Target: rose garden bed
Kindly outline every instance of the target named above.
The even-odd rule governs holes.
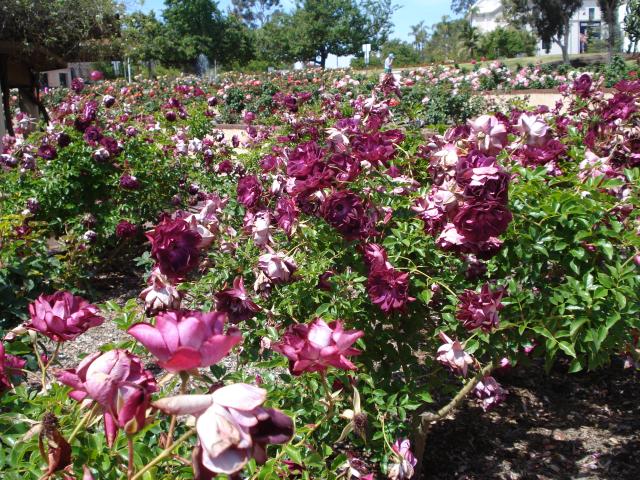
[[[493,422],[499,426],[486,467],[499,478],[552,478],[554,473],[618,475],[638,467],[632,460],[605,464],[617,449],[577,448],[586,439],[571,429],[580,414],[597,439],[606,437],[593,406],[567,394],[566,405],[553,407],[557,385],[566,382],[580,392],[593,383],[593,401],[610,387],[618,425],[638,411],[624,402],[637,389],[639,248],[638,189],[640,176],[639,81],[618,81],[611,94],[604,95],[605,76],[573,75],[562,88],[565,101],[554,109],[517,104],[493,106],[448,80],[436,86],[423,74],[377,81],[313,72],[259,79],[241,77],[216,86],[186,78],[125,84],[105,82],[50,93],[51,127],[29,134],[17,123],[17,137],[2,139],[0,282],[4,336],[0,353],[0,467],[9,478],[280,478],[481,478],[482,470],[452,445],[479,445]],[[222,122],[243,120],[245,136],[220,131]],[[520,423],[520,441],[508,436],[504,423]],[[614,436],[622,444],[635,438],[621,428]],[[550,417],[574,409],[564,425]],[[559,445],[564,437],[575,443],[574,451]],[[612,368],[608,385],[598,374]],[[467,431],[460,422],[479,417]],[[489,448],[468,453],[478,460]]]

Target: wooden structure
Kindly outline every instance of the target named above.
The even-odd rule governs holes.
[[[0,89],[2,93],[2,107],[0,111],[2,118],[0,125],[0,137],[7,134],[14,135],[9,106],[10,90],[15,88],[19,89],[19,100],[21,110],[33,118],[38,118],[40,114],[48,123],[48,115],[39,97],[38,78],[38,71],[51,70],[66,67],[67,63],[62,59],[43,49],[36,49],[25,55],[19,42],[0,40]]]

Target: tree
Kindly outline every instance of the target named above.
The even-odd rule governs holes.
[[[453,13],[460,14],[466,14],[473,6],[478,0],[452,0],[451,5],[451,9]]]
[[[165,52],[164,59],[165,63],[183,68],[192,69],[199,54],[203,54],[210,59],[220,57],[220,44],[216,40],[221,38],[224,30],[223,17],[217,6],[217,3],[211,0],[165,0],[165,8],[163,12],[163,17],[165,21],[167,38],[172,39],[172,47]]]
[[[529,56],[534,54],[537,42],[537,38],[525,29],[516,29],[512,27],[500,27],[481,36],[478,43],[478,51],[482,56],[492,60],[503,57],[511,58],[521,54]]]
[[[18,43],[22,59],[35,55],[49,55],[65,61],[76,60],[88,51],[94,52],[102,46],[110,47],[110,43],[102,41],[117,36],[120,27],[119,23],[122,12],[121,6],[112,0],[61,0],[51,1],[1,0],[0,5],[0,40]]]
[[[391,16],[396,7],[391,4],[391,0],[298,0],[289,26],[294,40],[290,46],[291,52],[296,59],[315,62],[324,68],[329,54],[340,55],[360,54],[362,44],[371,43],[374,50],[385,42],[392,27]]]
[[[414,45],[416,50],[420,53],[420,57],[422,58],[424,51],[424,49],[429,37],[428,31],[424,24],[426,22],[422,21],[417,24],[410,27],[411,29],[411,35],[414,39]]]
[[[164,57],[166,49],[168,45],[166,41],[165,26],[158,20],[153,12],[146,14],[142,12],[134,12],[123,19],[122,39],[123,47],[123,53],[135,62],[146,64],[149,72],[149,76],[151,76],[154,62],[161,62]]]
[[[603,20],[607,23],[607,29],[608,35],[607,39],[609,63],[613,58],[616,38],[617,26],[617,16],[618,10],[622,3],[622,0],[598,0],[602,15]]]
[[[280,6],[280,0],[232,0],[233,10],[232,8],[233,13],[240,17],[245,23],[247,25],[252,28],[262,27],[267,23]]]
[[[571,18],[582,5],[582,0],[503,0],[505,18],[513,24],[518,25],[528,24],[534,29],[545,45],[550,46],[553,41],[561,47],[564,63],[569,64],[568,46],[569,42],[570,22]]]
[[[469,50],[465,47],[464,30],[466,29],[470,32],[470,26],[468,21],[464,19],[451,20],[448,16],[444,16],[441,21],[432,26],[432,33],[425,49],[431,61],[459,61],[469,59]]]
[[[286,64],[295,62],[297,59],[295,49],[291,47],[296,44],[295,31],[292,14],[286,13],[282,11],[277,11],[271,17],[262,27],[256,31],[256,55],[258,59],[269,62],[270,64],[280,66]]]
[[[628,51],[629,53],[637,51],[637,46],[640,39],[640,0],[630,0],[627,5],[625,21],[625,31],[628,36],[630,41]]]

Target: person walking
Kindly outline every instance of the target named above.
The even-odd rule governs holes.
[[[389,74],[387,73],[392,73],[392,69],[393,63],[395,56],[393,53],[390,53],[385,60],[384,65],[384,73]]]

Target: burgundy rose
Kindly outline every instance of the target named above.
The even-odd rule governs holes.
[[[137,235],[138,231],[138,227],[136,225],[129,222],[125,220],[121,220],[116,227],[115,231],[116,235],[120,238],[133,238]]]
[[[504,288],[499,288],[495,291],[491,291],[489,284],[484,284],[479,294],[472,290],[465,290],[459,297],[459,302],[456,314],[456,318],[461,321],[464,327],[468,330],[473,330],[479,328],[486,332],[490,332],[499,326],[499,317],[498,312],[504,307],[501,301],[505,291]]]
[[[409,285],[409,273],[398,271],[387,263],[383,266],[374,267],[369,274],[367,284],[368,294],[371,301],[379,307],[384,313],[388,314],[395,311],[402,311],[406,309],[407,303],[416,300],[408,295]]]
[[[136,190],[140,187],[140,183],[138,179],[134,176],[129,174],[123,174],[119,180],[119,184],[121,188],[129,190]]]
[[[60,342],[72,340],[92,327],[101,325],[105,319],[99,315],[99,309],[83,298],[64,291],[59,291],[51,295],[42,295],[29,306],[30,320],[26,327],[39,332],[55,341]]]
[[[74,78],[71,83],[71,88],[75,93],[79,93],[84,89],[85,85],[85,84],[83,79],[78,77],[79,78]]]
[[[102,137],[102,133],[100,128],[96,126],[88,126],[84,132],[83,138],[90,144],[96,144],[100,141]]]
[[[198,245],[202,238],[198,232],[193,230],[185,220],[180,219],[166,221],[159,225],[153,230],[146,234],[152,246],[151,254],[158,263],[161,273],[172,279],[184,276],[191,270],[197,266],[199,258],[199,252]]]
[[[591,89],[593,82],[591,75],[587,73],[584,73],[575,79],[573,85],[573,89],[576,94],[582,98],[588,98],[591,92]]]
[[[71,143],[71,138],[67,133],[63,132],[62,132],[58,134],[57,138],[57,142],[59,147],[63,148],[67,146]]]
[[[232,288],[226,289],[215,294],[216,302],[216,310],[227,314],[229,322],[235,324],[253,317],[262,309],[250,299],[243,285],[243,278],[239,276],[234,279]]]
[[[42,158],[46,160],[52,160],[56,158],[57,156],[57,151],[54,146],[53,146],[49,144],[43,144],[38,148],[37,155]]]
[[[99,144],[103,147],[109,152],[110,156],[115,156],[119,154],[122,150],[122,148],[114,138],[105,136],[100,139]]]
[[[462,205],[458,213],[453,220],[456,230],[468,240],[474,242],[480,242],[488,240],[491,237],[497,237],[506,231],[512,219],[512,215],[506,206],[499,202],[493,201],[477,201],[473,201]]]
[[[325,199],[320,208],[320,214],[329,224],[335,228],[348,240],[353,240],[359,238],[365,218],[365,209],[362,199],[356,194],[349,190],[335,192]]]
[[[258,202],[262,193],[262,186],[257,177],[253,175],[242,177],[238,182],[237,189],[237,196],[238,200],[245,208],[249,209],[255,206]]]
[[[284,197],[280,197],[277,202],[275,216],[278,226],[283,229],[286,234],[290,237],[298,215],[298,211],[293,200],[290,198]]]

